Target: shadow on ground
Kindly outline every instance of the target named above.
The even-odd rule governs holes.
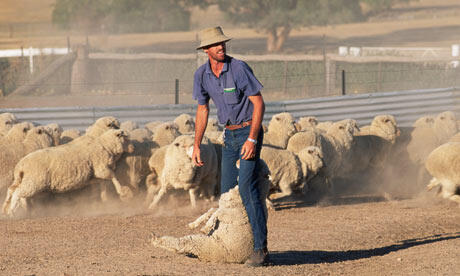
[[[332,263],[357,260],[374,257],[375,256],[383,256],[396,251],[407,249],[413,247],[447,240],[451,240],[460,238],[460,232],[455,233],[449,233],[402,241],[392,245],[378,248],[358,250],[342,251],[288,251],[280,252],[278,251],[270,252],[269,259],[270,265],[280,265],[278,266],[289,265],[316,264],[325,263]]]

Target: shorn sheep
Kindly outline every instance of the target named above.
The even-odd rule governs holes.
[[[430,190],[440,185],[440,192],[443,198],[449,199],[458,203],[460,208],[460,142],[449,142],[440,146],[431,152],[427,158],[425,165],[426,168],[432,177],[430,182],[427,187]]]
[[[29,154],[19,161],[14,170],[14,180],[12,184],[8,189],[7,196],[3,205],[3,213],[12,216],[20,205],[27,211],[27,200],[42,191],[48,191],[54,193],[63,193],[81,188],[90,184],[91,179],[96,178],[108,180],[112,180],[116,190],[120,196],[131,196],[131,191],[127,186],[122,186],[116,178],[113,169],[117,161],[123,152],[132,151],[132,147],[129,143],[126,133],[122,130],[108,130],[85,148],[81,147],[67,147],[66,145],[39,150]]]
[[[189,225],[191,229],[198,227],[202,222],[206,222],[204,226],[201,230],[203,234],[190,235],[179,238],[169,236],[157,237],[153,232],[151,236],[151,242],[154,246],[182,254],[193,255],[204,261],[223,263],[244,263],[253,251],[253,239],[251,227],[243,204],[239,192],[238,186],[221,195],[218,209],[212,208]],[[261,181],[258,182],[259,188],[259,194],[262,203],[267,196],[269,183],[267,179],[267,169],[261,169],[259,176]],[[264,206],[265,215],[267,215],[266,206]]]
[[[215,189],[218,174],[217,167],[217,155],[215,151],[214,146],[204,139],[201,145],[201,157],[204,163],[203,167],[198,167],[194,165],[191,159],[193,150],[194,138],[192,135],[181,135],[174,140],[171,144],[166,147],[165,152],[164,165],[160,177],[160,189],[153,199],[152,203],[149,205],[149,209],[155,208],[162,197],[171,189],[182,189],[189,191],[191,204],[194,208],[196,204],[196,196],[200,188],[204,196],[211,197]]]

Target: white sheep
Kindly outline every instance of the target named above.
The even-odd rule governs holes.
[[[123,152],[132,150],[129,143],[126,133],[122,130],[109,130],[107,131],[85,147],[79,146],[70,147],[66,145],[43,149],[30,153],[19,161],[14,170],[14,181],[8,189],[7,196],[3,205],[3,213],[12,216],[20,204],[27,211],[27,200],[42,191],[49,191],[53,193],[63,193],[81,188],[85,186],[89,185],[91,179],[96,178],[108,180],[112,180],[117,192],[120,196],[130,196],[131,192],[129,188],[125,186],[121,186],[115,176],[114,169],[116,162]]]
[[[1,113],[0,116],[0,136],[2,136],[6,134],[13,125],[17,123],[18,120],[17,119],[15,115],[11,113]]]
[[[61,140],[60,140],[63,130],[61,126],[56,123],[51,123],[45,126],[46,127],[48,128],[48,131],[53,138],[54,144],[55,146],[59,145]]]
[[[290,152],[298,152],[309,146],[315,146],[319,148],[323,154],[324,176],[330,190],[332,192],[333,188],[332,180],[339,175],[338,171],[344,166],[344,162],[347,158],[354,139],[353,134],[359,130],[357,127],[356,121],[348,119],[333,123],[329,128],[327,132],[321,130],[315,129],[297,133],[290,139],[287,147]]]
[[[263,146],[261,150],[260,157],[266,164],[270,172],[271,187],[270,188],[271,192],[270,199],[276,199],[285,196],[291,195],[295,191],[301,190],[304,186],[302,168],[299,158],[293,153],[287,150],[267,146]]]
[[[122,129],[126,131],[131,131],[138,128],[138,124],[136,122],[129,120],[127,121],[125,121],[120,124],[120,129]]]
[[[322,122],[318,122],[317,126],[316,124],[316,129],[324,132],[327,132],[331,126],[332,126],[334,122],[330,121],[324,121]]]
[[[0,144],[0,195],[2,195],[6,188],[10,185],[13,180],[13,171],[17,163],[25,156],[30,153],[40,149],[52,146],[53,142],[52,138],[48,133],[46,128],[42,126],[38,126],[33,128],[27,132],[26,136],[24,141],[14,142],[16,143]]]
[[[27,122],[22,122],[13,125],[4,136],[0,136],[0,145],[6,145],[10,143],[17,143],[22,142],[25,138],[27,134],[28,131],[34,127],[33,123]]]
[[[165,152],[164,166],[160,176],[160,188],[149,207],[149,209],[153,209],[159,202],[169,189],[182,189],[189,191],[192,208],[196,206],[196,195],[199,190],[207,197],[212,197],[215,190],[217,175],[218,175],[217,156],[213,145],[204,139],[200,147],[201,158],[205,165],[199,167],[195,166],[191,159],[193,150],[194,138],[192,135],[181,135],[174,140],[171,144],[166,147]]]
[[[150,157],[156,146],[154,142],[151,139],[151,132],[147,129],[143,128],[139,128],[131,131],[127,131],[130,143],[134,146],[134,152],[126,152],[121,156],[116,165],[115,174],[120,183],[129,186],[135,194],[139,192],[139,188],[145,181],[145,179],[150,172],[148,162]]]
[[[158,147],[160,147],[168,145],[174,141],[174,139],[181,135],[177,124],[173,122],[166,122],[159,125],[154,129],[152,138],[153,142],[155,142]]]
[[[206,130],[206,132],[211,131],[222,131],[222,127],[219,124],[217,118],[211,117],[210,117],[208,119]]]
[[[460,132],[458,132],[458,133],[451,137],[448,142],[460,142]]]
[[[253,240],[252,231],[246,211],[241,199],[238,186],[236,187],[221,195],[218,208],[212,208],[189,225],[191,229],[198,227],[201,223],[206,221],[205,225],[201,228],[202,234],[189,235],[179,238],[169,236],[157,237],[153,232],[151,236],[151,242],[154,246],[182,254],[190,254],[195,256],[204,261],[223,263],[244,263],[253,251]],[[258,181],[261,203],[267,197],[268,185],[268,181]],[[264,206],[265,215],[267,215],[266,206]],[[260,177],[266,178],[263,173]]]
[[[294,117],[288,112],[284,112],[275,115],[272,117],[269,123],[267,132],[264,135],[264,144],[274,146],[282,149],[286,149],[288,142],[289,138],[293,135],[298,131],[299,127],[295,121]]]
[[[422,170],[427,157],[435,148],[446,142],[454,135],[458,132],[455,116],[453,112],[447,111],[439,114],[431,122],[431,117],[423,117],[416,121],[416,126],[411,133],[411,138],[407,146],[407,151],[412,162]],[[418,175],[422,175],[420,171]]]
[[[440,192],[442,193],[442,197],[456,202],[460,205],[460,142],[449,142],[440,146],[431,152],[427,158],[425,165],[426,168],[432,177],[430,182],[427,187],[430,190],[440,185]]]
[[[62,134],[61,132],[60,143],[58,144],[64,144],[68,143],[81,136],[81,131],[77,129],[66,129],[68,130],[63,130]]]
[[[144,126],[144,128],[145,128],[149,130],[153,133],[154,133],[156,127],[164,123],[163,121],[153,121],[148,123],[147,122]]]
[[[394,144],[396,140],[396,138],[400,135],[400,131],[397,125],[396,119],[391,115],[378,115],[373,118],[371,125],[365,128],[360,128],[358,135],[360,136],[371,135],[378,136]]]
[[[174,119],[174,123],[176,123],[178,127],[179,132],[182,134],[193,133],[195,129],[195,124],[194,119],[191,115],[184,113]]]
[[[312,116],[307,116],[305,117],[300,117],[298,121],[298,124],[301,132],[302,131],[308,130],[314,128],[318,125],[318,121],[316,117]]]

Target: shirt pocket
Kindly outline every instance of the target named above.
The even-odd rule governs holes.
[[[224,88],[224,99],[225,103],[230,104],[236,104],[240,102],[240,99],[239,94],[236,88],[234,87],[230,87],[232,88]]]

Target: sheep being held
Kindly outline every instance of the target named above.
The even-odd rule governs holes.
[[[12,216],[20,203],[23,208],[27,210],[27,200],[42,191],[49,191],[53,193],[63,193],[81,188],[89,184],[91,179],[96,178],[110,180],[112,181],[118,194],[122,196],[131,196],[131,190],[125,186],[121,186],[119,182],[116,178],[113,170],[116,162],[122,154],[124,152],[133,150],[127,138],[126,133],[122,130],[108,130],[84,148],[77,146],[70,147],[66,145],[39,150],[29,154],[19,161],[14,170],[14,180],[12,184],[8,189],[8,193],[3,205],[3,213]]]
[[[238,186],[221,195],[218,209],[212,208],[206,213],[201,216],[195,221],[189,224],[190,229],[198,227],[201,223],[207,221],[201,231],[205,234],[200,234],[190,235],[179,238],[168,236],[158,237],[152,233],[151,242],[155,247],[159,247],[174,252],[181,254],[190,254],[195,256],[204,261],[224,263],[244,263],[253,251],[253,240],[252,231],[246,211],[241,199]],[[267,181],[258,181],[260,201],[264,202],[267,195],[269,185]],[[268,176],[260,174],[259,177],[265,178]],[[265,203],[264,205],[265,214],[267,215]]]

